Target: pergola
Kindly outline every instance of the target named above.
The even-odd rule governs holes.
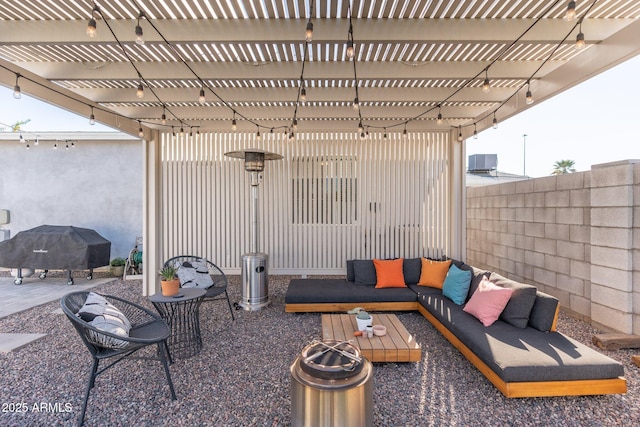
[[[355,1],[301,0],[204,1],[98,0],[94,1],[14,0],[0,3],[0,81],[9,88],[19,84],[22,91],[87,117],[93,113],[97,121],[137,135],[139,127],[165,130],[229,131],[234,115],[239,130],[290,129],[295,118],[299,130],[356,130],[360,120],[368,131],[460,128],[464,137],[488,127],[529,107],[525,100],[527,90],[538,103],[639,53],[640,3],[631,0],[525,1],[433,1],[429,0]],[[88,37],[86,29],[91,16],[96,22],[96,37]],[[305,43],[305,29],[310,22],[313,27],[312,41]],[[575,18],[565,21],[568,5],[575,4]],[[584,49],[574,47],[579,33],[583,33]],[[141,31],[144,44],[136,43],[136,25]],[[349,42],[355,47],[353,60],[347,54]],[[140,99],[135,92],[140,84],[145,92]],[[357,95],[360,109],[351,108]],[[305,88],[306,102],[301,101],[301,88]],[[490,91],[482,90],[486,78]],[[440,112],[444,123],[436,124]],[[203,88],[204,102],[198,99]]]
[[[283,0],[186,0],[166,1],[144,0],[13,0],[0,2],[0,83],[48,102],[149,141],[159,141],[159,135],[170,132],[210,133],[229,132],[233,125],[240,132],[283,132],[294,138],[296,132],[351,132],[361,134],[448,131],[452,140],[460,141],[567,89],[640,53],[640,3],[634,0],[518,1],[388,0],[369,1]],[[157,206],[153,163],[159,160],[154,144],[146,147],[148,186],[146,206]],[[146,232],[151,235],[158,217],[151,207],[146,213]],[[149,259],[160,258],[148,250]]]

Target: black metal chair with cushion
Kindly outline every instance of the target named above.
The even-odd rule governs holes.
[[[172,257],[164,263],[164,266],[173,266],[177,268],[185,263],[191,264],[206,261],[206,266],[210,280],[205,285],[197,286],[204,288],[206,291],[204,302],[209,301],[226,300],[233,320],[235,320],[234,312],[227,291],[228,281],[226,276],[219,267],[210,261],[198,256],[188,255],[182,255],[180,256]],[[181,286],[187,287],[184,284],[184,277],[181,277]],[[180,269],[178,273],[180,276]]]
[[[166,341],[170,334],[168,326],[158,314],[139,305],[114,296],[100,295],[86,291],[80,291],[67,294],[61,298],[61,306],[64,313],[76,329],[92,356],[93,362],[79,421],[79,425],[83,424],[90,392],[94,385],[96,377],[125,358],[133,358],[133,354],[144,347],[156,345],[158,349],[149,356],[134,358],[160,360],[164,368],[172,399],[177,400],[168,365],[172,362]],[[99,370],[100,362],[110,358],[117,358],[113,361]],[[110,311],[106,312],[97,312],[105,309]],[[128,329],[128,333],[124,333],[122,329]],[[125,378],[122,386],[127,386]],[[93,304],[97,300],[103,303]]]

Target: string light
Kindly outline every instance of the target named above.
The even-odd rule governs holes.
[[[144,12],[140,11],[135,29],[136,41],[137,44],[142,45],[146,42],[145,41],[143,37],[143,30],[141,26],[140,25],[140,19],[145,17]]]
[[[292,127],[294,131],[297,130],[298,124],[297,119],[294,117],[292,124]]]
[[[441,106],[442,105],[438,104],[438,113],[436,121],[437,125],[439,125],[439,126],[443,124],[443,117],[441,113]]]
[[[261,135],[259,130],[259,126],[258,129],[256,133],[256,141],[261,141]]]
[[[300,98],[302,102],[305,102],[306,100],[306,90],[303,81],[303,87],[302,85],[301,91]]]
[[[199,103],[202,105],[204,105],[206,100],[205,95],[204,87],[200,89],[199,98]]]
[[[530,89],[530,84],[531,83],[527,82],[526,102],[527,105],[529,105],[533,103],[534,101],[531,90]]]
[[[354,44],[352,40],[348,40],[346,44],[347,46],[346,52],[347,56],[349,59],[353,59],[355,55],[355,53]]]
[[[353,109],[357,111],[358,109],[359,111],[359,100],[357,96],[354,98],[353,105]]]
[[[138,86],[137,89],[136,96],[139,98],[143,98],[144,96],[144,88],[142,84],[142,81],[140,81]]]
[[[583,49],[585,46],[585,37],[581,30],[582,20],[580,20],[579,27],[579,32],[576,37],[576,39],[575,48],[579,50]]]
[[[95,125],[95,119],[94,110],[92,106],[91,109],[91,113],[89,119],[89,124],[91,125]]]
[[[496,117],[496,113],[495,110],[493,114],[493,118],[492,125],[493,129],[497,129],[498,127],[498,121]]]
[[[305,38],[306,42],[312,42],[313,36],[313,24],[310,18],[306,26]]]
[[[476,123],[474,123],[474,128],[473,137],[474,139],[478,139],[478,135],[477,130]]]
[[[361,133],[362,133],[364,128],[363,127],[363,126],[361,119],[358,125],[358,132]]]
[[[14,88],[13,97],[16,99],[21,99],[21,89],[19,85],[18,81],[21,75],[20,74],[16,74],[16,82]]]
[[[163,103],[163,112],[161,117],[161,121],[162,125],[166,125],[166,119],[165,106]]]
[[[406,140],[408,133],[407,135],[406,123],[405,121],[403,132],[403,138],[405,138]]]
[[[86,30],[86,34],[91,38],[95,38],[97,34],[97,24],[95,18],[100,12],[99,6],[95,4],[94,4],[88,24]]]
[[[142,138],[144,137],[144,134],[140,120],[138,123],[139,123],[139,126],[138,135],[141,139]]]
[[[489,93],[490,91],[490,82],[488,78],[488,69],[485,69],[485,77],[482,89],[484,93]]]
[[[458,134],[458,139],[457,137],[458,142],[462,142],[463,140],[462,132],[461,130],[461,126],[458,126],[459,133]]]
[[[235,116],[235,110],[233,113],[233,117],[231,127],[232,131],[236,131],[237,129],[237,122]]]
[[[564,19],[567,21],[572,21],[576,16],[576,2],[574,1],[569,1],[567,6],[567,10],[565,14]]]

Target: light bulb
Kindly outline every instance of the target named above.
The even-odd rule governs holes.
[[[306,25],[305,39],[307,42],[311,42],[313,38],[313,24],[310,20]]]
[[[161,117],[161,122],[164,126],[166,123],[166,115],[163,111],[163,113]]]
[[[298,124],[297,119],[294,118],[292,125],[293,130],[297,130]]]
[[[204,88],[202,88],[200,89],[199,98],[199,103],[202,105],[204,105],[205,101],[206,101]]]
[[[95,116],[92,112],[89,119],[89,124],[91,125],[95,125]]]
[[[363,126],[362,121],[360,121],[358,127],[358,131],[360,134],[363,130]]]
[[[477,130],[474,129],[473,137],[474,139],[478,139],[478,137]]]
[[[306,101],[306,91],[305,87],[303,87],[302,86],[301,91],[300,97],[303,103],[304,102]]]
[[[532,104],[534,101],[532,94],[530,90],[527,90],[526,95],[526,104]]]
[[[566,21],[572,21],[576,16],[576,12],[575,8],[576,6],[576,2],[574,1],[569,1],[567,6],[567,10],[565,15],[564,18]]]
[[[585,46],[585,40],[584,35],[581,31],[577,36],[576,39],[575,48],[579,50],[584,48]]]
[[[145,42],[143,36],[143,32],[142,27],[138,24],[135,28],[135,32],[136,38],[135,42],[140,45],[143,45]]]
[[[354,44],[352,40],[348,40],[347,43],[347,48],[346,53],[348,58],[352,59],[355,55],[355,53]]]
[[[358,110],[359,108],[359,100],[357,96],[354,99],[353,104],[353,108],[354,110]]]
[[[142,138],[144,137],[144,133],[142,127],[139,127],[138,135],[141,139]]]
[[[441,113],[439,111],[436,122],[438,126],[439,125],[442,125],[443,121],[443,118]]]
[[[256,134],[256,139],[257,141],[261,141],[261,135],[259,129]]]
[[[16,82],[16,84],[14,87],[13,97],[16,99],[21,99],[21,91],[20,87]]]
[[[237,129],[237,123],[235,117],[232,121],[232,123],[231,127],[232,131],[236,131]]]
[[[462,142],[463,141],[463,137],[461,131],[459,131],[458,138],[458,142]]]
[[[144,96],[144,89],[142,83],[140,82],[137,88],[136,96],[139,98],[143,98]]]
[[[497,119],[494,114],[493,122],[492,120],[492,125],[493,129],[497,129],[498,127],[498,123]]]
[[[92,17],[91,17],[88,23],[86,30],[86,34],[91,38],[95,38],[97,34],[96,20]]]
[[[485,93],[489,93],[490,91],[490,82],[488,78],[485,78],[482,88],[483,92]]]

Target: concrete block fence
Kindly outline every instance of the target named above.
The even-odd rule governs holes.
[[[596,165],[589,171],[488,186],[467,188],[467,259],[469,263],[536,286],[542,291],[558,297],[564,308],[599,326],[618,332],[640,334],[640,160],[626,160],[618,162]]]

